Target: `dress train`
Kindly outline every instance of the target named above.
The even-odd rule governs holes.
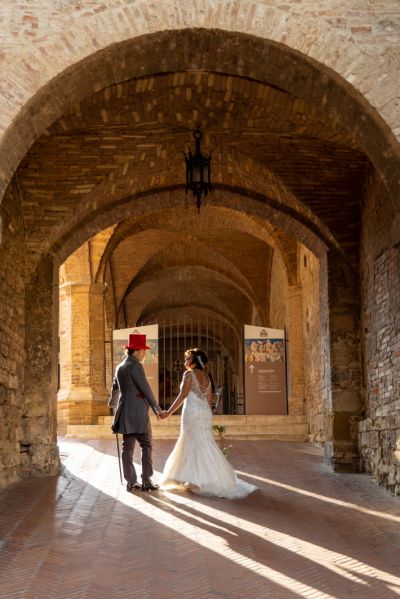
[[[161,489],[185,488],[199,494],[215,496],[232,499],[245,497],[258,488],[255,486],[237,478],[236,473],[216,443],[212,433],[212,413],[206,398],[209,388],[202,390],[193,371],[191,377],[191,389],[184,403],[181,420],[181,430],[176,445],[167,460],[161,480]]]

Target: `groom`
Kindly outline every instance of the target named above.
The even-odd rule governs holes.
[[[146,354],[146,350],[150,349],[146,344],[146,335],[138,334],[130,334],[128,344],[124,346],[126,355],[125,359],[117,366],[113,386],[114,390],[119,389],[120,396],[112,427],[113,433],[119,433],[123,434],[122,460],[124,476],[127,482],[127,491],[132,492],[140,489],[144,491],[155,490],[160,486],[150,481],[153,473],[152,462],[152,436],[151,425],[148,413],[149,405],[157,417],[162,410],[154,396],[149,384],[146,378],[142,362]],[[139,443],[141,448],[142,474],[142,486],[138,483],[137,476],[133,462],[133,455],[136,439]]]

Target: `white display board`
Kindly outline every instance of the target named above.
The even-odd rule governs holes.
[[[244,359],[246,414],[253,415],[276,415],[287,414],[287,388],[286,365],[285,331],[266,327],[258,327],[251,325],[244,325]]]

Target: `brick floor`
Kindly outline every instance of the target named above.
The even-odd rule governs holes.
[[[172,598],[250,598],[348,598],[374,599],[400,597],[400,502],[378,487],[365,475],[334,474],[323,466],[321,450],[306,444],[263,441],[235,442],[231,460],[242,477],[259,485],[259,490],[246,499],[233,501],[201,497],[188,493],[128,494],[120,483],[114,444],[108,441],[59,442],[65,468],[62,476],[55,478],[37,478],[13,484],[0,492],[0,597],[33,599]],[[155,467],[160,471],[173,445],[172,441],[156,441],[154,454]]]

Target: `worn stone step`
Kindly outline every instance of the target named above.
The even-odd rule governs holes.
[[[235,425],[242,424],[267,424],[265,425],[282,424],[287,425],[287,423],[296,424],[307,424],[306,415],[213,415],[213,424]],[[172,422],[180,421],[180,415],[174,415],[163,421],[157,421],[151,413],[151,419],[153,424],[163,426]],[[113,416],[100,416],[98,419],[98,424],[111,424],[113,420]]]
[[[305,416],[300,415],[290,416],[224,416],[219,415],[213,417],[213,424],[225,425],[226,429],[226,439],[233,439],[256,440],[258,439],[306,442],[308,435],[308,428]],[[86,439],[104,439],[111,438],[113,434],[111,430],[112,416],[107,416],[99,417],[99,425],[68,425],[66,433],[67,437]],[[179,436],[180,426],[180,416],[173,416],[163,421],[158,421],[152,414],[151,419],[154,439],[175,439]]]

